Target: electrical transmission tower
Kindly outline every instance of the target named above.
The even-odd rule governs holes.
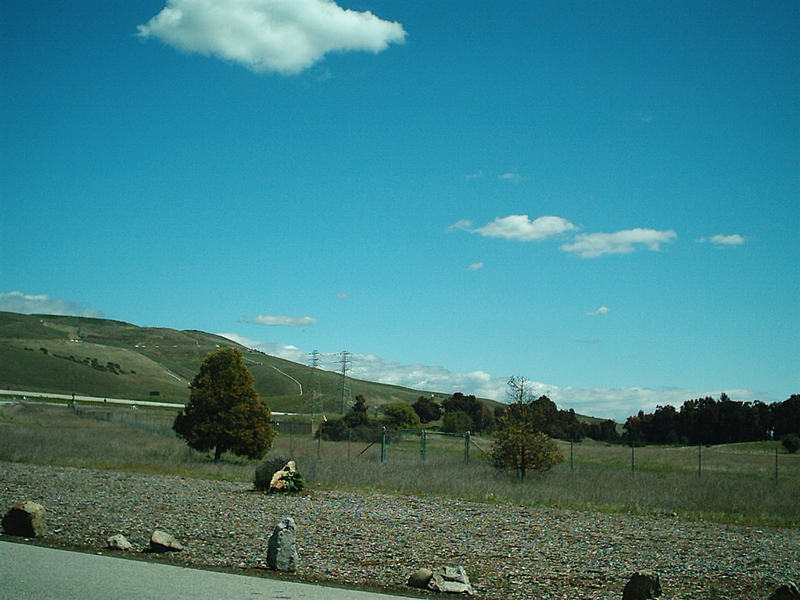
[[[345,414],[345,406],[351,397],[351,393],[348,373],[351,367],[352,360],[351,359],[352,354],[347,351],[343,351],[338,355],[342,357],[339,363],[341,366],[341,374],[340,389],[341,407],[340,405],[341,414]]]
[[[319,351],[315,350],[311,352],[311,362],[309,366],[311,368],[309,385],[310,395],[311,430],[314,434],[314,423],[316,415],[322,412],[322,397],[318,370],[319,364]]]

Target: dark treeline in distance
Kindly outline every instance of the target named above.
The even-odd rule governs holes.
[[[624,440],[637,443],[710,445],[783,439],[788,435],[800,435],[800,395],[793,395],[783,402],[768,405],[759,401],[748,402],[734,401],[723,393],[718,400],[708,397],[686,401],[679,410],[669,405],[658,407],[654,413],[646,414],[642,411],[628,418],[624,426]]]

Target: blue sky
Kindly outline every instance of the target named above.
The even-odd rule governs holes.
[[[1,8],[0,309],[100,316],[144,325],[225,333],[258,348],[305,363],[316,348],[332,370],[342,349],[354,353],[353,376],[424,388],[502,398],[508,376],[523,375],[565,409],[622,420],[631,413],[723,391],[738,400],[781,401],[800,391],[800,147],[800,5],[796,2],[624,1],[437,2],[286,0],[171,0],[55,2],[4,2]]]

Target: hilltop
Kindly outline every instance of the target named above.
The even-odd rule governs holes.
[[[313,368],[250,349],[221,336],[195,330],[182,331],[157,327],[142,327],[121,321],[84,317],[49,315],[30,315],[0,311],[0,387],[7,389],[159,401],[184,404],[189,398],[189,385],[207,354],[222,346],[235,347],[241,351],[260,395],[269,401],[270,407],[274,411],[309,412]],[[414,403],[420,395],[434,393],[350,378],[351,395],[365,395],[372,407],[394,402]],[[317,369],[323,411],[338,412],[341,405],[340,374]]]

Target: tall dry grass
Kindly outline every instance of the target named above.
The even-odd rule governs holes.
[[[566,460],[550,472],[529,474],[523,483],[512,474],[496,472],[481,449],[490,450],[492,440],[480,439],[471,445],[469,460],[465,460],[464,438],[428,436],[424,461],[418,436],[408,435],[386,447],[385,461],[381,461],[381,444],[319,442],[306,436],[279,435],[267,458],[279,457],[296,460],[311,488],[376,491],[466,499],[471,501],[648,514],[677,514],[689,518],[763,526],[800,527],[800,456],[778,453],[778,479],[775,475],[775,444],[755,444],[708,448],[671,448],[651,446],[633,449],[590,442],[560,445]],[[161,414],[164,424],[161,433],[121,422],[95,420],[73,414],[68,408],[35,404],[0,406],[0,460],[142,472],[251,482],[258,462],[226,456],[217,464],[208,456],[191,450],[168,430],[172,414]]]

